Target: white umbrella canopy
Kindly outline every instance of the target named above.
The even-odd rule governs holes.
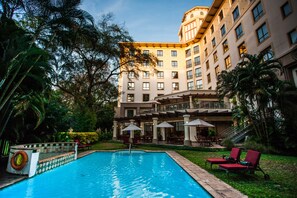
[[[137,126],[133,124],[129,124],[129,126],[121,130],[124,131],[129,131],[142,130],[142,129]]]
[[[192,126],[207,127],[215,127],[215,126],[211,124],[200,119],[195,119],[197,120],[194,120],[183,125],[188,126]]]
[[[174,126],[166,122],[163,122],[159,124],[155,127],[160,128],[173,128]]]

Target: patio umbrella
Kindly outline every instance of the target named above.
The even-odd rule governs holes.
[[[160,128],[173,128],[173,125],[170,124],[166,122],[163,122],[159,124],[155,127]]]
[[[215,126],[211,124],[200,119],[195,119],[197,120],[194,120],[190,122],[183,124],[186,126],[192,126],[207,127],[215,127]]]
[[[161,123],[156,126],[157,128],[161,128],[161,133],[163,142],[165,139],[165,128],[172,128],[174,127],[170,124],[166,122],[163,122]]]
[[[133,124],[129,124],[129,126],[121,130],[124,131],[129,131],[142,130],[142,129],[137,126]]]

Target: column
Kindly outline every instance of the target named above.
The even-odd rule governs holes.
[[[141,130],[142,128],[141,132],[141,136],[144,136],[145,135],[144,130],[144,122],[141,122],[140,125]]]
[[[193,102],[191,94],[189,97],[189,101],[190,109],[193,109],[194,107]]]
[[[132,129],[130,132],[130,140],[129,140],[131,144],[133,141],[134,136],[134,132]],[[134,124],[134,120],[132,118],[130,121],[130,124]]]
[[[157,106],[158,107],[157,103],[156,102],[154,105],[154,111],[157,112],[158,110]]]
[[[159,118],[155,117],[151,119],[153,119],[153,143],[158,144],[157,129],[157,125],[158,119]]]
[[[114,120],[113,123],[113,138],[111,139],[116,140],[117,140],[117,129],[118,125],[117,124],[118,122]]]
[[[191,142],[189,138],[189,126],[184,126],[184,145],[187,146],[191,146]],[[190,115],[183,115],[184,119],[184,123],[188,123],[189,121],[189,119]]]
[[[122,136],[123,135],[123,131],[122,131],[124,127],[124,123],[121,123],[120,126],[120,135]]]
[[[162,141],[165,141],[165,128],[163,126],[161,129]]]

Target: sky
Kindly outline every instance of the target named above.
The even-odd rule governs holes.
[[[81,9],[90,13],[95,18],[96,22],[103,14],[112,13],[114,17],[114,22],[124,26],[129,33],[136,42],[178,42],[178,32],[184,13],[192,8],[196,6],[211,6],[213,0],[82,0]]]

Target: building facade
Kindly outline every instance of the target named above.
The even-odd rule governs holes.
[[[135,122],[143,129],[141,135],[151,134],[153,141],[157,142],[158,130],[155,126],[162,121],[167,121],[175,126],[171,133],[179,134],[184,139],[184,143],[188,145],[195,142],[198,128],[183,126],[184,123],[199,117],[214,124],[218,134],[222,135],[224,129],[232,125],[230,106],[229,100],[219,101],[216,95],[216,89],[217,77],[222,70],[232,70],[240,60],[243,53],[253,54],[266,53],[265,59],[278,58],[286,70],[282,78],[292,81],[297,87],[297,29],[297,2],[292,0],[269,0],[214,0],[210,8],[196,6],[184,14],[178,34],[180,43],[139,42],[133,44],[145,53],[153,53],[158,59],[155,72],[148,63],[141,66],[143,71],[135,79],[133,72],[122,73],[119,79],[119,96],[114,125],[114,138],[117,139],[126,123]],[[163,136],[161,140],[167,140]]]

